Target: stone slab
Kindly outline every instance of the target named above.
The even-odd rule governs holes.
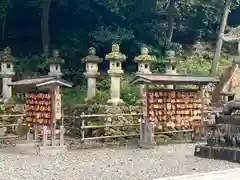
[[[60,153],[64,153],[67,152],[67,147],[65,146],[48,146],[44,147],[40,147],[40,155],[48,154],[55,155]]]
[[[65,146],[48,146],[44,147],[40,145],[42,144],[36,141],[27,141],[23,140],[21,141],[17,141],[16,145],[14,146],[10,146],[5,148],[1,148],[0,151],[0,152],[11,153],[21,154],[28,155],[39,155],[50,154],[52,155],[62,153],[67,151],[67,147]]]
[[[185,175],[179,176],[170,177],[154,179],[155,180],[228,180],[226,179],[233,180],[239,180],[240,178],[240,168],[235,168],[235,169],[219,171],[210,172],[206,173],[197,173],[189,175]]]
[[[38,149],[39,149],[40,144],[36,142],[34,144],[34,142],[32,143],[16,143],[16,145],[14,146],[12,146],[0,149],[0,152],[11,153],[21,154],[32,155],[38,155],[39,153]]]
[[[240,148],[224,147],[213,147],[205,145],[196,145],[195,148],[194,155],[198,157],[205,158],[215,159],[220,160],[225,160],[233,162],[240,163]]]

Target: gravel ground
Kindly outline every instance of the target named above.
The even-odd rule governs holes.
[[[204,172],[228,169],[240,167],[240,165],[228,162],[197,158],[193,156],[194,144],[180,144],[178,145],[159,146],[153,149],[148,150],[129,148],[111,148],[91,149],[70,151],[66,154],[38,156],[23,155],[0,153],[0,180],[64,180],[62,179],[69,180],[149,180],[162,177],[177,175],[190,174],[198,172]]]

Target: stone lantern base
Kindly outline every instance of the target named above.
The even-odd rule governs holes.
[[[118,98],[112,98],[114,99],[110,99],[106,102],[109,104],[115,105],[119,105],[124,104],[124,101],[122,99]]]
[[[2,99],[5,101],[7,101],[12,98],[12,87],[10,86],[7,85],[12,83],[12,78],[15,74],[14,72],[4,73],[5,72],[0,72],[0,76],[2,77]]]
[[[59,77],[63,75],[61,72],[48,72],[48,76],[58,76]]]

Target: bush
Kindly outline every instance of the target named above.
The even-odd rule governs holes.
[[[126,76],[122,79],[121,84],[121,97],[126,104],[132,105],[136,104],[137,100],[141,99],[140,98],[140,87],[137,85],[132,85],[130,84],[131,78],[128,76]]]
[[[84,103],[84,99],[86,98],[86,87],[76,86],[77,87],[69,88],[63,88],[62,91],[62,102],[63,106],[70,106],[76,104],[80,104]]]
[[[140,90],[139,86],[135,85],[133,86],[130,84],[131,78],[130,76],[126,75],[122,78],[121,83],[121,97],[126,104],[132,105],[136,103],[140,96]],[[65,89],[65,87],[62,91],[63,100],[63,105],[70,106],[68,105],[75,104],[83,104],[87,94],[87,87],[85,86],[76,86],[76,87]],[[101,80],[97,82],[97,89],[95,98],[90,102],[89,100],[89,103],[94,103],[105,104],[110,97],[110,83],[111,85],[110,78],[103,76],[99,78]]]

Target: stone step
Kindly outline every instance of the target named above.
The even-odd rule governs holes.
[[[23,154],[30,155],[34,155],[51,154],[55,154],[59,153],[64,152],[67,150],[66,146],[49,146],[43,147],[40,142],[36,141],[32,141],[20,140],[21,141],[17,141],[15,146],[7,146],[6,148],[2,148],[1,147],[0,152],[9,153]]]
[[[186,175],[170,177],[154,179],[155,180],[228,180],[226,179],[233,180],[239,180],[240,178],[240,168],[233,168],[235,169],[227,170],[217,171],[205,173],[198,173],[190,175]]]

